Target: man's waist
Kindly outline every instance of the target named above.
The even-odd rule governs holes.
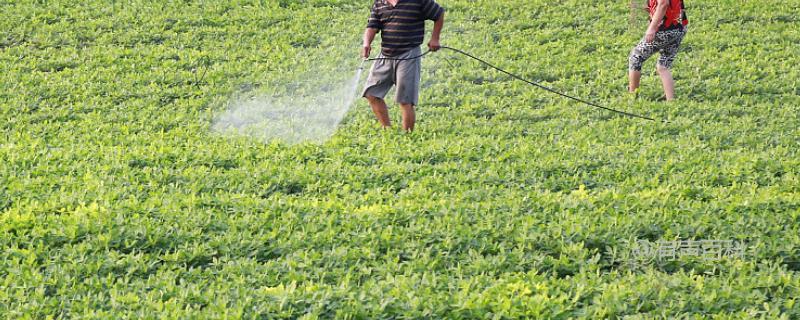
[[[399,46],[395,46],[387,47],[382,44],[381,49],[382,47],[382,52],[385,56],[394,57],[400,56],[400,55],[408,53],[412,51],[419,51],[421,43],[417,44],[412,44]]]

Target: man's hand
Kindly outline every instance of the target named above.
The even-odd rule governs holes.
[[[430,40],[428,44],[429,49],[433,52],[438,51],[441,47],[439,40],[440,40],[440,35],[443,28],[444,22],[444,13],[442,13],[440,17],[435,21],[434,26]]]
[[[440,39],[431,39],[428,44],[428,48],[433,52],[438,51],[441,47],[439,40]]]
[[[368,59],[370,55],[371,50],[371,46],[363,46],[362,48],[361,57],[365,59]]]
[[[366,28],[363,38],[362,46],[361,57],[365,59],[369,58],[369,57],[371,50],[371,45],[375,37],[375,36],[379,30],[378,29],[370,28]]]

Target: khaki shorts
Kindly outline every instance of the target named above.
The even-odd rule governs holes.
[[[421,66],[421,58],[417,58],[410,60],[396,60],[380,59],[375,61],[368,76],[362,96],[364,97],[371,96],[383,99],[394,85],[397,85],[395,99],[397,103],[417,105],[419,97],[420,78]],[[402,59],[421,55],[421,49],[418,47],[391,58]],[[377,58],[385,57],[382,53]]]

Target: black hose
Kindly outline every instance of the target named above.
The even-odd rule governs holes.
[[[640,115],[605,107],[589,101],[563,93],[551,88],[530,80],[525,79],[517,75],[496,66],[484,60],[458,49],[446,46],[441,46],[442,49],[447,49],[468,57],[496,70],[506,74],[513,78],[566,98],[571,99],[590,106],[630,117],[642,119],[650,121],[657,121],[657,120],[646,116]],[[387,60],[400,61],[418,59],[432,52],[429,50],[417,56],[406,58],[401,58],[381,57],[366,59],[363,61]]]

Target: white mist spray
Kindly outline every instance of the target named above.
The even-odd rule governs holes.
[[[277,140],[291,144],[306,142],[322,143],[331,137],[355,100],[363,69],[359,68],[352,78],[340,81],[338,85],[315,85],[311,88],[305,87],[301,84],[294,85],[303,89],[295,89],[292,93],[275,96],[269,96],[263,95],[237,99],[231,102],[228,110],[216,118],[212,126],[213,130],[222,134],[241,135],[252,137],[267,142]]]

